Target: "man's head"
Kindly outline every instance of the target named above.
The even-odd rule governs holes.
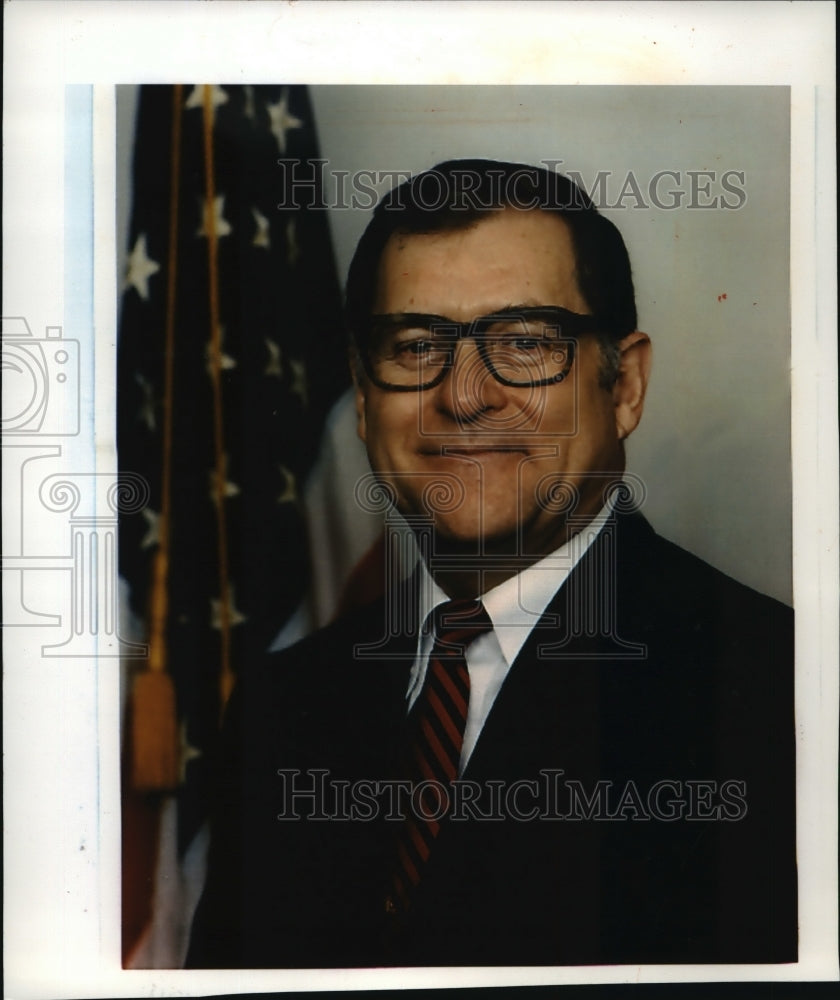
[[[355,350],[359,428],[375,473],[393,489],[402,513],[434,518],[437,546],[461,554],[484,552],[538,558],[560,545],[569,534],[565,514],[594,515],[603,503],[604,488],[624,470],[623,442],[640,418],[648,365],[648,339],[638,332],[629,260],[619,233],[568,178],[544,170],[488,161],[453,161],[415,177],[383,198],[360,242],[347,279],[347,315]],[[580,497],[571,507],[558,502],[572,490]]]

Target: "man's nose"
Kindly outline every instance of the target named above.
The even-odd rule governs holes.
[[[508,401],[506,389],[490,372],[482,357],[477,344],[473,338],[463,338],[455,345],[452,367],[439,387],[439,405],[460,419],[474,420],[483,415],[490,415],[504,408]]]

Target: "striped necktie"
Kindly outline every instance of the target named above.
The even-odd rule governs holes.
[[[470,683],[465,656],[466,647],[481,634],[493,629],[492,623],[482,604],[474,600],[456,600],[441,605],[433,611],[435,642],[429,658],[424,685],[411,714],[411,737],[408,766],[412,787],[411,804],[398,835],[396,862],[386,908],[389,913],[406,912],[409,908],[413,891],[420,881],[443,820],[451,807],[451,784],[458,776],[470,691]]]

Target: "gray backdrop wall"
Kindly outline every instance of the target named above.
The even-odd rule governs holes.
[[[789,244],[789,90],[781,87],[394,87],[320,86],[311,88],[330,202],[338,201],[332,172],[348,172],[347,194],[356,171],[374,171],[363,182],[381,193],[392,185],[380,172],[421,170],[449,157],[477,156],[534,163],[562,160],[559,170],[576,172],[625,236],[633,264],[640,324],[654,342],[654,368],[644,419],[628,445],[628,468],[646,483],[645,511],[657,530],[747,584],[790,603],[791,597],[791,544]],[[330,208],[330,221],[340,273],[344,277],[356,241],[368,218],[367,195],[360,191],[356,208]],[[118,88],[118,173],[124,232],[134,95],[132,88]]]

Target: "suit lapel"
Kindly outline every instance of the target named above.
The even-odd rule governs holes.
[[[619,560],[619,537],[632,536],[636,519],[646,526],[640,515],[611,518],[553,598],[516,657],[487,719],[468,768],[469,776],[511,769],[548,760],[564,761],[550,766],[570,767],[573,763],[594,775],[597,771],[599,751],[601,665],[606,661],[644,659],[645,647],[633,637],[623,637],[618,628],[616,611],[626,597],[626,561]]]

